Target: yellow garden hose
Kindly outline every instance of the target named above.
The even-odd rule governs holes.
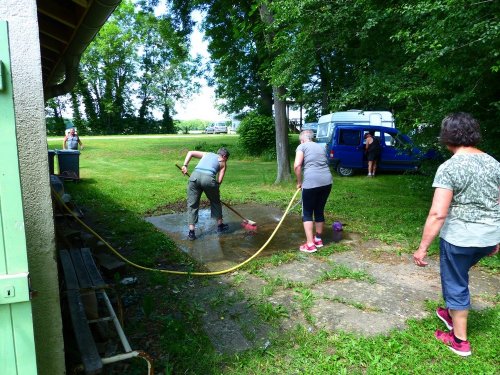
[[[268,239],[257,252],[243,262],[225,270],[210,272],[198,272],[176,271],[152,268],[139,265],[129,260],[122,255],[90,227],[81,220],[77,216],[65,203],[56,191],[51,187],[53,194],[61,205],[75,218],[75,220],[102,242],[118,257],[128,264],[136,268],[147,271],[160,272],[169,274],[182,275],[205,276],[221,275],[222,274],[231,272],[241,267],[259,255],[263,251],[273,238],[282,224],[285,218],[289,212],[293,202],[301,188],[297,189],[290,201],[282,217],[274,230]]]

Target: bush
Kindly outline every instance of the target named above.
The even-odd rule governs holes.
[[[251,112],[242,120],[238,128],[239,140],[239,144],[246,153],[253,156],[259,156],[265,153],[275,153],[275,138],[276,140],[274,121],[272,117],[261,115],[254,112]]]

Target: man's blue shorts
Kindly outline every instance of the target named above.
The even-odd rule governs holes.
[[[496,246],[482,247],[462,247],[453,245],[441,238],[440,241],[440,265],[441,281],[443,297],[447,308],[454,310],[468,310],[470,306],[469,279],[469,269],[473,266],[482,258],[492,253]]]

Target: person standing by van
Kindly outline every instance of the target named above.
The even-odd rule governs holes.
[[[440,233],[440,269],[442,292],[446,306],[436,309],[436,316],[447,326],[448,332],[436,330],[435,337],[460,356],[471,356],[471,347],[467,335],[467,323],[470,306],[469,277],[469,269],[483,257],[496,254],[499,250],[500,234],[500,163],[476,147],[481,138],[479,123],[470,114],[461,112],[447,116],[442,123],[440,140],[454,155],[438,168],[432,185],[435,189],[433,200],[424,228],[419,248],[413,255],[414,263],[422,268],[428,264],[424,259],[433,240]]]
[[[317,143],[313,142],[314,134],[312,130],[303,130],[299,136],[300,144],[296,150],[296,155],[294,163],[294,170],[297,181],[297,188],[302,188],[302,217],[304,229],[306,236],[306,242],[298,248],[301,251],[311,253],[323,246],[322,237],[324,226],[324,208],[331,190],[333,181],[324,148]],[[313,229],[317,232],[313,235]]]
[[[378,160],[380,159],[381,151],[381,147],[379,138],[374,136],[374,132],[370,132],[365,134],[365,139],[366,141],[365,146],[366,154],[368,162],[368,173],[367,177],[374,177],[376,172]]]

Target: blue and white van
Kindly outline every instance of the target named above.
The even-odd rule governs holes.
[[[326,146],[327,157],[331,166],[335,169],[340,176],[352,176],[356,170],[366,170],[368,165],[365,150],[365,134],[370,133],[379,138],[381,147],[381,155],[376,171],[415,171],[419,168],[421,161],[428,156],[415,146],[410,138],[394,127],[390,127],[367,125],[350,125],[340,124],[335,126]]]
[[[346,125],[357,125],[382,126],[395,128],[395,122],[392,113],[388,111],[365,111],[354,109],[348,111],[336,112],[321,116],[318,120],[316,135],[316,142],[320,144],[325,145],[330,139],[333,133],[335,126],[343,124]]]

